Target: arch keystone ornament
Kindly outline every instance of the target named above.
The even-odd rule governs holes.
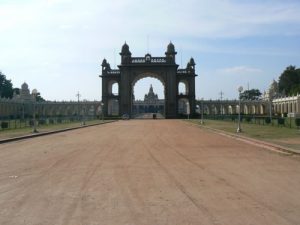
[[[154,57],[148,53],[143,57],[132,57],[128,44],[125,42],[120,52],[121,60],[121,65],[118,65],[118,69],[111,69],[110,65],[105,58],[101,64],[102,68],[102,73],[100,76],[102,79],[102,101],[104,104],[103,112],[105,116],[111,116],[116,115],[120,116],[127,114],[131,119],[133,116],[133,87],[138,80],[148,77],[154,77],[161,81],[164,87],[165,101],[165,118],[178,118],[181,111],[179,108],[180,101],[184,100],[188,102],[191,115],[195,113],[195,77],[197,76],[195,73],[195,63],[193,58],[190,59],[185,69],[178,69],[179,66],[176,63],[176,54],[175,47],[172,42],[169,43],[164,57]],[[179,93],[179,83],[184,83],[187,89],[185,93]],[[116,84],[116,82],[119,89],[118,94],[112,92],[112,84]]]

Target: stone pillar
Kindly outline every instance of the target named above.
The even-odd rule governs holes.
[[[177,96],[177,92],[176,73],[177,67],[175,64],[175,67],[172,67],[167,70],[166,75],[166,94],[165,98],[166,104],[166,113],[165,111],[166,118],[176,118],[177,116],[177,104],[178,104],[176,96]]]

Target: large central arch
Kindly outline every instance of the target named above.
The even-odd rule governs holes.
[[[136,116],[136,118],[141,118],[139,114],[142,113],[147,113],[152,112],[159,113],[160,118],[163,117],[164,119],[165,115],[165,111],[166,105],[165,106],[166,92],[166,85],[164,80],[159,75],[148,72],[148,73],[141,74],[137,76],[136,77],[133,81],[131,85],[131,87],[133,91],[133,95],[135,96],[134,90],[137,83],[145,78],[153,78],[157,80],[162,85],[163,89],[163,99],[159,99],[157,95],[157,100],[155,97],[152,99],[145,99],[142,101],[136,101],[137,99],[132,98],[131,101],[131,107],[136,110],[132,110]],[[152,84],[150,85],[148,96],[149,95],[151,88],[154,96],[154,94]]]
[[[104,105],[103,110],[105,116],[109,116],[108,103],[113,100],[118,106],[118,112],[119,116],[126,114],[132,117],[132,107],[133,86],[138,80],[147,77],[153,77],[158,79],[163,83],[165,96],[165,118],[177,118],[179,114],[178,111],[178,101],[183,98],[187,99],[189,104],[191,114],[195,114],[195,77],[197,76],[195,73],[195,63],[192,57],[185,69],[178,69],[178,65],[176,64],[175,57],[177,53],[173,44],[169,44],[165,53],[165,57],[153,57],[149,54],[146,54],[145,57],[131,57],[131,53],[127,44],[125,43],[122,48],[121,54],[121,64],[117,70],[112,70],[109,63],[104,59],[102,63],[102,75],[100,76],[102,79],[102,101]],[[179,83],[184,83],[187,89],[184,94],[179,92]],[[118,83],[119,90],[118,94],[114,94],[111,88],[114,83]]]

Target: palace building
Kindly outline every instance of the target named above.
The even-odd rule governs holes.
[[[88,117],[92,118],[101,116],[102,110],[100,101],[36,101],[34,95],[30,93],[30,90],[27,83],[23,83],[20,90],[20,94],[14,93],[14,94],[12,99],[0,98],[0,119],[17,118],[21,119],[28,118],[32,117],[34,111],[39,118],[58,117],[77,117],[79,116],[84,117]]]
[[[164,114],[165,102],[163,99],[159,99],[157,94],[154,93],[152,85],[151,84],[149,90],[148,94],[146,94],[145,93],[144,100],[134,100],[133,103],[133,114],[150,113],[157,113]]]

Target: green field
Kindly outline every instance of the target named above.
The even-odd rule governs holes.
[[[242,133],[239,133],[239,135],[245,136],[269,142],[298,150],[300,150],[300,129],[291,129],[286,127],[282,127],[267,125],[251,124],[245,123],[241,123]],[[237,127],[237,123],[229,121],[211,120],[204,120],[203,126],[212,128],[220,130],[227,132],[236,134]],[[190,120],[189,121],[197,124],[201,124],[199,120]]]
[[[23,128],[15,129],[10,129],[0,130],[0,140],[16,137],[33,134],[32,133],[33,129],[32,127],[27,127]],[[82,126],[82,123],[80,122],[72,122],[70,123],[61,123],[57,124],[41,125],[38,126],[37,129],[39,133],[52,131],[64,129],[77,127]],[[89,120],[91,121],[86,121],[86,125],[99,124],[103,123],[102,122],[101,120]],[[106,122],[107,122],[107,120],[103,121]]]

